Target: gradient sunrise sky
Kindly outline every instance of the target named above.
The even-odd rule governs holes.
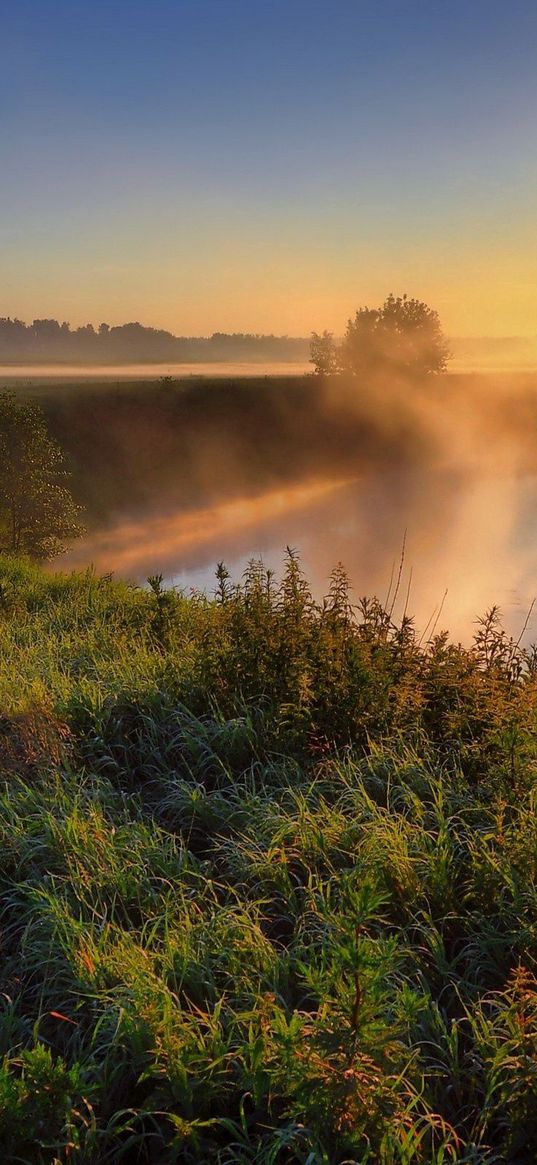
[[[137,320],[187,335],[236,330],[304,334],[325,327],[341,331],[348,315],[360,304],[380,302],[390,290],[419,296],[436,308],[450,334],[507,335],[537,333],[537,3],[533,0],[151,0],[2,0],[0,243],[0,315],[51,316],[76,324]]]

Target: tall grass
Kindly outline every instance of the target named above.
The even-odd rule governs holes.
[[[537,842],[534,656],[504,635],[494,611],[481,622],[474,644],[466,649],[440,636],[421,646],[408,619],[398,626],[374,599],[352,609],[345,573],[336,569],[325,602],[315,603],[292,553],[281,583],[253,562],[238,587],[220,566],[214,600],[164,591],[158,577],[146,591],[88,574],[49,576],[23,562],[0,562],[0,922],[2,938],[0,1049],[0,1144],[5,1162],[159,1163],[214,1161],[279,1165],[533,1162],[537,1153]]]

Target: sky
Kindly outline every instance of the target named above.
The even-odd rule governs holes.
[[[327,327],[339,334],[357,306],[380,304],[390,291],[418,296],[437,309],[448,335],[533,335],[537,333],[537,7],[535,0],[211,0],[0,0],[2,64],[0,75],[0,315],[112,324],[135,320],[185,335],[244,330],[299,335]]]

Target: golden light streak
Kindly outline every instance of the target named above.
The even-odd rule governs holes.
[[[186,567],[192,551],[254,528],[259,528],[285,515],[302,511],[352,483],[352,478],[302,483],[297,486],[271,491],[257,497],[240,498],[199,510],[153,516],[147,514],[139,521],[126,520],[87,538],[70,552],[67,559],[70,566],[92,563],[98,571],[117,571],[123,574],[138,574],[144,562],[153,561],[156,569],[173,555],[176,572],[182,570],[181,556]]]

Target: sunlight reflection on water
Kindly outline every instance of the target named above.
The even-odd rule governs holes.
[[[377,481],[333,481],[307,483],[255,497],[236,499],[221,506],[128,519],[78,544],[68,557],[65,565],[94,564],[99,571],[111,570],[142,583],[150,573],[163,572],[169,584],[189,592],[191,588],[213,593],[215,564],[223,558],[237,581],[251,557],[260,558],[280,575],[286,544],[298,549],[316,598],[326,592],[331,567],[342,560],[352,577],[354,598],[374,591],[382,599],[386,595],[392,563],[397,568],[405,531],[404,511],[387,521],[383,511],[383,485]],[[494,604],[499,604],[507,629],[517,637],[537,588],[537,477],[509,480],[486,477],[452,499],[451,511],[441,523],[432,482],[429,507],[422,510],[420,528],[407,528],[403,576],[395,615],[401,616],[409,588],[408,608],[421,629],[443,602],[440,626],[467,640],[478,616]],[[498,516],[509,492],[515,492],[519,521],[502,542],[498,540]],[[537,639],[537,618],[530,618],[525,641]],[[376,544],[391,545],[391,558],[376,553]]]

